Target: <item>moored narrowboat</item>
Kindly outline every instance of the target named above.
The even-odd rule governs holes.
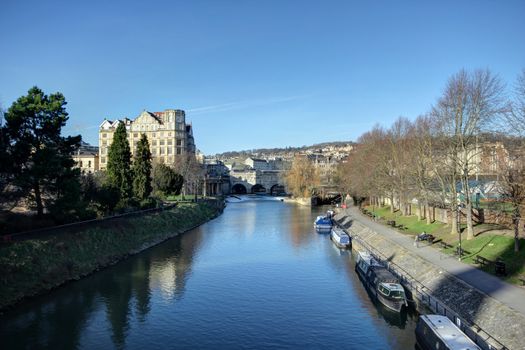
[[[375,298],[388,309],[399,313],[403,307],[407,307],[408,305],[404,289],[395,276],[372,257],[369,253],[358,251],[356,265],[356,270],[362,279],[366,287],[370,293]]]
[[[344,249],[349,247],[351,243],[351,240],[348,234],[341,229],[337,228],[334,227],[331,232],[330,237],[331,240],[340,248],[344,248]]]
[[[418,320],[415,332],[416,332],[416,341],[419,348],[423,350],[444,350],[482,350],[478,346],[459,329],[450,319],[445,316],[439,315],[421,315]]]
[[[331,217],[327,216],[324,216],[320,215],[322,216],[317,216],[317,217],[314,223],[314,228],[315,226],[316,230],[322,231],[326,230],[327,231],[331,229],[332,229],[333,223]]]

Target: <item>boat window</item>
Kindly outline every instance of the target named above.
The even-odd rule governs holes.
[[[389,296],[390,292],[389,290],[382,285],[379,285],[379,288],[378,288],[380,292],[386,296]]]
[[[391,294],[392,297],[395,298],[403,299],[405,296],[404,297],[404,292],[402,291],[392,291]]]

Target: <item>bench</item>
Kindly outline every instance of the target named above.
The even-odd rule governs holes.
[[[445,249],[448,248],[452,248],[452,245],[449,244],[441,240],[442,241],[439,241],[441,247]]]
[[[499,258],[495,261],[490,260],[483,257],[479,255],[475,255],[474,262],[482,267],[489,266],[494,266],[494,271],[496,275],[501,276],[505,276],[507,275],[506,270],[506,264]],[[525,279],[520,281],[523,283],[521,284],[525,285]]]
[[[479,265],[482,266],[486,266],[494,264],[495,262],[485,258],[479,255],[476,255],[474,259],[474,262]]]
[[[463,249],[458,246],[458,248],[457,246],[454,252],[454,255],[457,256],[469,255],[471,253],[467,251],[464,249]]]

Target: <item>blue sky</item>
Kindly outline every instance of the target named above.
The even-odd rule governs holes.
[[[489,68],[510,86],[525,64],[525,1],[468,0],[462,1],[312,1],[275,0],[215,1],[23,1],[3,0],[0,4],[0,106],[6,109],[32,86],[37,85],[48,93],[59,91],[67,98],[70,117],[65,133],[82,135],[85,141],[97,145],[98,125],[106,118],[137,117],[143,109],[151,111],[177,108],[186,110],[187,120],[193,123],[197,147],[206,154],[263,147],[301,146],[325,141],[354,140],[377,122],[387,126],[400,115],[413,119],[428,110],[439,95],[449,76],[461,69]]]

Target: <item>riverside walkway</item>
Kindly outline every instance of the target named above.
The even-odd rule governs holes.
[[[504,304],[525,316],[525,288],[521,288],[510,284],[496,277],[465,263],[458,261],[455,257],[445,254],[434,248],[427,245],[420,244],[418,248],[414,246],[413,238],[376,222],[364,215],[355,207],[351,207],[343,210],[355,220],[366,226],[413,253],[425,260],[460,279],[485,294]]]

